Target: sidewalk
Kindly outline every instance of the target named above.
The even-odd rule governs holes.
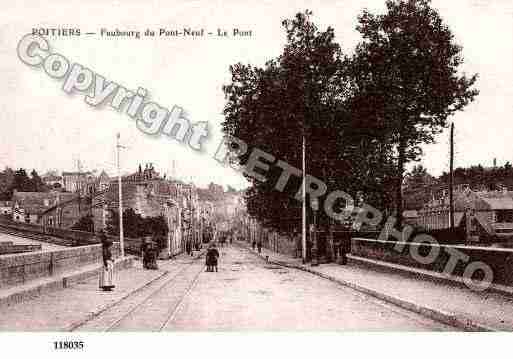
[[[375,266],[366,265],[363,261],[352,259],[345,266],[332,263],[315,266],[303,265],[301,259],[295,259],[263,248],[261,257],[265,259],[267,255],[272,263],[303,270],[352,288],[399,306],[460,329],[474,331],[513,331],[513,297],[503,294],[492,292],[476,292],[455,283],[433,280],[411,273]],[[258,254],[246,244],[248,251]]]
[[[63,289],[68,287],[74,283],[93,276],[98,276],[101,266],[99,262],[77,267],[76,269],[60,272],[54,275],[31,280],[24,283],[0,289],[0,308],[17,304],[50,292]],[[123,259],[117,258],[114,264],[115,270],[118,271],[131,267],[133,263],[133,256],[128,256]]]
[[[179,270],[180,266],[201,254],[201,252],[192,257],[185,255],[180,255],[169,261],[159,261],[159,270],[143,270],[141,261],[136,260],[131,268],[115,272],[115,290],[111,292],[102,292],[98,287],[98,275],[89,276],[72,283],[65,289],[51,291],[13,305],[0,306],[0,331],[67,331],[113,306],[125,298],[145,288],[166,274]]]

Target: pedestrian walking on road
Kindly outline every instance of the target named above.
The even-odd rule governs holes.
[[[148,244],[147,242],[147,238],[145,237],[141,239],[143,240],[142,241],[140,249],[143,267],[145,269],[147,269],[147,258],[148,260],[147,251]]]
[[[259,255],[261,253],[262,247],[262,243],[260,240],[257,245]]]
[[[145,268],[154,270],[158,269],[157,259],[158,255],[158,248],[157,243],[153,242],[155,241],[150,240],[147,245],[146,254],[146,266]]]
[[[192,245],[190,241],[188,240],[186,243],[186,252],[187,254],[192,256],[193,255],[192,250]]]
[[[255,250],[256,245],[256,241],[254,240],[253,239],[252,245],[252,249]]]
[[[210,247],[207,252],[206,257],[207,272],[213,272],[215,268],[215,272],[218,272],[218,263],[219,253],[217,249],[216,250],[216,245],[213,243]]]
[[[111,252],[112,243],[107,237],[103,230],[100,235],[102,242],[102,248],[103,266],[100,272],[99,287],[104,291],[111,291],[115,286],[113,282],[114,270],[114,262],[112,258],[112,250]]]

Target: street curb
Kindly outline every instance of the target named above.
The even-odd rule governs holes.
[[[277,260],[268,259],[267,262],[281,266],[301,270],[350,288],[360,292],[395,305],[402,308],[419,314],[431,319],[450,326],[467,331],[476,331],[481,332],[486,331],[494,332],[503,330],[494,328],[467,318],[462,317],[439,310],[424,306],[382,293],[378,291],[355,284],[311,269],[305,266],[291,264]],[[246,247],[247,250],[256,256],[266,260],[264,256],[257,253],[253,253],[250,249]]]
[[[98,268],[90,269],[83,271],[79,270],[67,275],[58,275],[54,277],[48,277],[46,282],[44,282],[38,285],[34,282],[34,286],[0,297],[0,308],[17,304],[48,293],[69,287],[72,284],[84,279],[89,278],[98,274],[101,267],[99,266]],[[122,270],[131,267],[133,264],[133,257],[130,256],[115,262],[115,268],[118,270]]]

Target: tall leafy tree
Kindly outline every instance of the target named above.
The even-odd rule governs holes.
[[[344,189],[350,184],[348,158],[343,158],[339,147],[348,144],[340,140],[341,130],[347,126],[347,114],[341,105],[345,90],[342,55],[340,47],[334,40],[334,29],[328,28],[324,31],[319,30],[311,20],[311,12],[307,11],[281,23],[286,34],[287,42],[281,55],[269,61],[262,68],[239,64],[231,66],[232,80],[224,89],[227,101],[224,112],[225,116],[223,127],[225,133],[245,141],[249,146],[248,154],[256,147],[295,167],[301,168],[302,139],[306,141],[308,174],[324,180],[331,188]],[[248,212],[266,224],[285,230],[294,221],[299,222],[301,203],[294,199],[301,184],[299,177],[293,178],[283,192],[275,191],[274,185],[282,170],[274,166],[267,174],[267,181],[261,182],[254,178],[248,178],[254,187],[247,193]],[[244,164],[248,155],[239,157],[240,164]]]
[[[153,236],[157,241],[161,249],[165,246],[165,237],[168,232],[168,226],[164,216],[148,217],[143,217],[131,208],[128,208],[123,211],[123,223],[124,235],[130,238],[140,238],[146,236]],[[106,229],[110,235],[119,235],[119,216],[117,211],[111,210]]]
[[[76,230],[89,232],[93,232],[94,234],[94,223],[93,216],[91,215],[86,215],[82,217],[71,227],[71,229]]]
[[[14,170],[8,167],[6,167],[0,174],[0,200],[9,200],[11,199],[11,195],[9,191],[9,190],[14,178]]]
[[[33,191],[38,192],[43,192],[48,190],[48,188],[44,183],[39,175],[35,169],[33,169],[31,173],[31,181],[32,183]]]
[[[420,146],[426,143],[433,143],[436,135],[448,126],[448,118],[456,112],[461,110],[472,101],[478,93],[474,86],[477,76],[467,76],[461,73],[462,55],[462,47],[456,44],[452,33],[437,11],[431,7],[430,0],[390,0],[386,2],[387,11],[383,14],[373,14],[365,10],[359,18],[358,30],[364,39],[358,44],[354,55],[350,62],[351,66],[353,97],[366,104],[368,109],[366,121],[379,135],[383,144],[390,144],[394,147],[395,177],[394,185],[396,214],[399,224],[402,220],[403,202],[401,189],[406,165],[409,161],[417,160],[422,153]]]
[[[431,200],[435,188],[441,187],[436,179],[436,178],[429,174],[426,168],[419,164],[413,167],[413,169],[405,175],[405,179],[403,189],[403,200],[405,209],[410,210],[414,209],[417,210],[421,208],[426,203]]]
[[[9,190],[11,194],[15,190],[22,192],[33,192],[34,190],[34,184],[27,174],[25,170],[26,169],[21,168],[17,170],[16,170],[10,187]]]

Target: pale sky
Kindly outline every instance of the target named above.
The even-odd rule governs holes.
[[[0,16],[0,67],[4,85],[0,91],[0,166],[34,168],[42,172],[48,169],[76,170],[75,160],[80,157],[84,169],[104,169],[110,174],[115,175],[115,134],[120,131],[123,144],[129,147],[122,153],[122,172],[134,172],[138,163],[153,162],[160,173],[171,173],[171,161],[175,159],[178,177],[204,186],[211,181],[240,188],[246,184],[243,178],[232,170],[221,167],[212,157],[219,143],[224,99],[221,87],[230,80],[228,66],[239,61],[259,65],[280,54],[285,39],[280,21],[306,9],[313,9],[315,22],[322,28],[330,25],[335,28],[337,40],[348,54],[360,38],[355,29],[357,16],[365,7],[374,10],[384,8],[384,0],[259,1],[149,1],[61,0],[49,2],[33,1],[5,1]],[[494,157],[501,164],[508,160],[513,161],[513,131],[512,119],[513,91],[513,3],[509,0],[433,0],[434,4],[455,34],[458,42],[462,45],[466,72],[480,74],[477,86],[481,92],[476,101],[454,117],[456,129],[456,167],[476,164],[491,165]],[[99,32],[101,28],[143,31],[147,28],[181,29],[189,27],[215,32],[218,28],[252,30],[253,36],[249,38],[156,38],[126,39],[102,38],[98,35],[75,37],[48,37],[52,50],[132,90],[142,87],[147,89],[152,100],[170,109],[175,105],[183,107],[189,114],[192,122],[209,121],[212,136],[206,143],[207,153],[199,154],[169,138],[151,138],[139,131],[131,118],[107,107],[96,109],[84,103],[84,93],[66,94],[61,90],[62,82],[51,78],[40,68],[34,69],[21,62],[16,55],[17,42],[34,27],[80,28],[82,32]],[[427,147],[422,163],[436,176],[448,168],[448,137],[446,133],[438,137],[438,143]]]

